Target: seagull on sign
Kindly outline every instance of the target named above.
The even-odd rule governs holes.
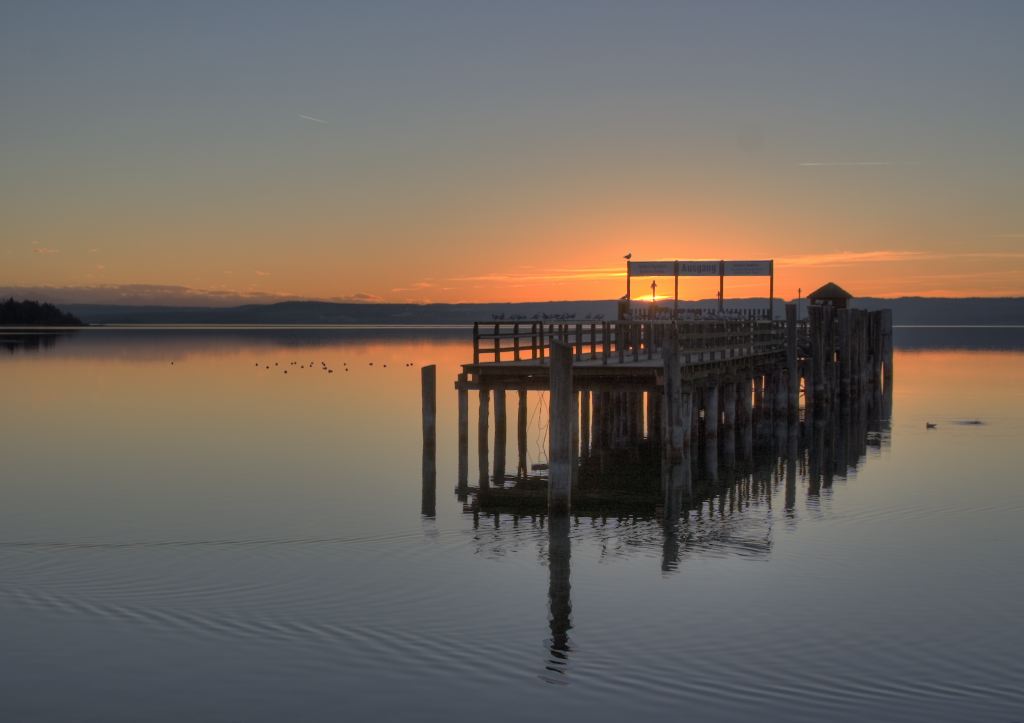
[[[629,260],[631,259],[632,255],[631,251],[630,251],[623,257],[624,259]]]

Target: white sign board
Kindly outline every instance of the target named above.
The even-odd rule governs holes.
[[[720,276],[721,263],[717,261],[679,261],[679,275],[691,277],[704,276]]]
[[[649,277],[658,276],[675,276],[675,261],[656,261],[634,262],[629,263],[629,273],[633,276]]]
[[[675,276],[678,268],[678,275],[687,277],[710,276],[768,276],[772,274],[772,262],[768,260],[734,261],[629,261],[629,273],[633,276],[644,277]]]
[[[758,260],[756,261],[725,261],[724,266],[725,276],[768,276],[772,274],[772,262],[769,260]]]

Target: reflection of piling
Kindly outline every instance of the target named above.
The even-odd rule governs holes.
[[[422,513],[429,516],[434,516],[435,512],[436,490],[436,365],[431,365],[421,368],[422,414]]]
[[[567,514],[553,514],[548,518],[549,616],[550,639],[549,646],[550,657],[547,668],[550,672],[562,674],[568,661],[572,606],[571,601],[571,545],[570,534],[571,520]]]
[[[786,445],[786,474],[784,504],[786,512],[792,514],[795,507],[797,468],[799,444],[800,423],[793,417],[789,423]]]
[[[552,513],[569,511],[573,472],[572,467],[574,455],[572,450],[574,401],[572,362],[572,347],[561,342],[552,341],[550,360],[549,445],[549,508]]]

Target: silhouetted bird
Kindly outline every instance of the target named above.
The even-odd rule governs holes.
[[[632,255],[631,251],[630,250],[623,258],[627,261],[631,259]]]
[[[938,426],[935,423],[927,422],[926,423],[926,429],[934,429]]]

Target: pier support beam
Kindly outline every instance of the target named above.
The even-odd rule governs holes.
[[[710,384],[705,388],[704,397],[705,419],[704,417],[705,429],[705,440],[717,440],[720,419],[719,398],[719,388],[717,384]]]
[[[674,462],[682,458],[685,436],[683,409],[683,394],[679,359],[678,338],[672,329],[662,349],[664,373],[663,412],[663,440],[664,458],[670,462]]]
[[[795,303],[786,303],[786,351],[788,400],[789,414],[793,417],[798,417],[800,380],[798,363],[797,344],[798,332],[797,307]]]
[[[691,496],[691,486],[684,449],[688,430],[691,424],[692,414],[689,406],[692,402],[692,391],[683,389],[681,374],[678,337],[675,328],[671,327],[662,348],[664,383],[662,421],[663,428],[662,447],[662,483],[668,514],[677,514],[682,498]]]
[[[495,417],[494,434],[493,481],[503,485],[505,477],[507,445],[507,426],[506,391],[503,386],[494,389],[494,413]]]
[[[479,477],[478,482],[481,490],[489,489],[489,483],[490,479],[488,465],[489,451],[488,446],[490,394],[488,387],[481,386],[479,393],[478,438],[478,463]]]
[[[436,365],[429,365],[421,368],[422,424],[422,496],[421,513],[431,517],[435,515],[436,501]]]
[[[723,395],[724,417],[723,426],[725,432],[730,434],[734,432],[736,423],[737,401],[737,384],[732,381],[728,381],[723,384]]]
[[[880,313],[881,332],[882,336],[881,343],[881,352],[883,368],[883,384],[886,389],[890,388],[893,380],[893,344],[892,309],[883,309]]]
[[[581,393],[580,406],[580,439],[581,455],[588,456],[591,445],[591,394],[589,390],[583,390]]]
[[[458,408],[458,486],[459,490],[465,490],[468,486],[468,479],[469,415],[468,390],[463,386],[466,380],[466,374],[459,374],[457,386]]]
[[[527,455],[528,451],[528,436],[527,438],[528,424],[527,393],[526,389],[518,389],[517,430],[517,476],[521,479],[525,479],[528,475]]]
[[[548,506],[550,514],[563,513],[569,511],[573,475],[572,464],[574,456],[572,448],[574,401],[572,348],[566,344],[552,340],[550,361],[549,450],[550,456]]]

